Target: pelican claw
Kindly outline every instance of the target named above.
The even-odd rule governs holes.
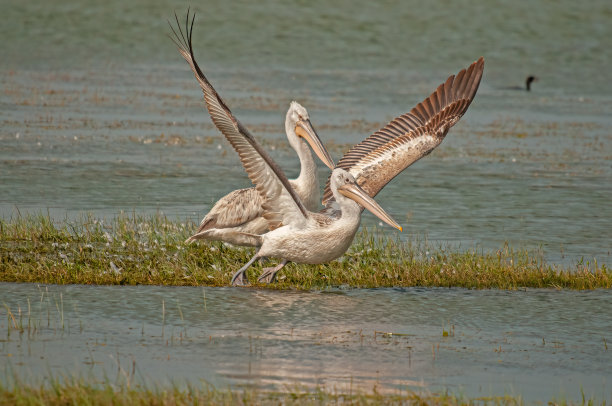
[[[271,267],[269,268],[263,268],[264,272],[262,273],[258,279],[258,282],[263,283],[269,284],[273,282],[275,279],[276,272],[273,270],[277,267]]]
[[[272,283],[275,279],[276,275],[288,262],[287,260],[283,260],[281,263],[274,267],[270,267],[266,268],[263,269],[264,272],[259,276],[258,281],[258,282],[263,283],[268,283],[266,284]]]
[[[243,271],[242,272],[238,274],[238,273],[233,276],[231,283],[232,286],[248,286],[250,285],[248,279]]]
[[[255,255],[241,268],[233,275],[231,282],[231,286],[249,286],[248,279],[245,274],[246,270],[251,266],[253,262],[254,262],[261,257]]]

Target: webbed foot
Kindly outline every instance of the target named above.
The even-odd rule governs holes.
[[[232,286],[248,286],[250,285],[247,276],[246,278],[245,272],[237,272],[233,277],[231,283]]]
[[[263,273],[259,276],[258,281],[258,282],[263,283],[268,283],[266,284],[272,283],[275,279],[276,275],[288,262],[287,260],[283,260],[281,263],[274,267],[270,267],[266,268],[263,269]]]

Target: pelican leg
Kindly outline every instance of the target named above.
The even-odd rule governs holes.
[[[245,272],[259,257],[257,254],[251,258],[248,262],[233,275],[231,282],[231,286],[248,286],[248,280],[245,274]]]
[[[282,269],[289,261],[283,259],[281,263],[274,267],[264,268],[262,273],[258,279],[259,282],[272,283],[275,279],[276,273]]]

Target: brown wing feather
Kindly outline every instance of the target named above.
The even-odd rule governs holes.
[[[283,214],[277,211],[270,211],[270,201],[276,200],[285,192],[289,194],[297,210],[304,218],[308,217],[307,211],[281,169],[261,147],[246,128],[238,120],[232,113],[205,76],[195,60],[192,44],[192,37],[195,15],[190,19],[189,10],[186,17],[185,31],[184,33],[175,13],[175,17],[178,31],[170,24],[174,36],[173,40],[184,58],[189,64],[204,93],[204,97],[210,115],[215,125],[223,134],[237,152],[248,175],[258,191],[266,201],[263,207],[266,212],[264,216],[270,223],[271,227],[275,227],[281,223]]]
[[[409,112],[396,118],[347,152],[338,163],[337,166],[347,170],[355,177],[359,185],[373,198],[385,185],[406,168],[422,157],[430,153],[444,138],[450,129],[464,114],[472,101],[481,81],[485,60],[481,57],[467,68],[462,70],[456,75],[452,75],[427,98],[416,106]],[[333,198],[328,177],[322,203],[326,206]]]
[[[243,226],[248,223],[263,215],[263,210],[262,206],[264,202],[260,194],[253,188],[245,188],[232,191],[215,203],[215,204],[203,219],[196,233],[202,232],[214,228],[224,229],[225,228],[235,228]]]

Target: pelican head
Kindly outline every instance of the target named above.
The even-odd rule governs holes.
[[[311,147],[324,164],[332,170],[335,166],[333,160],[325,148],[311,124],[307,110],[297,102],[293,101],[287,113],[285,123],[287,136],[292,147],[299,153],[299,137],[303,138]]]
[[[381,206],[360,187],[353,176],[347,171],[341,168],[337,168],[333,170],[330,180],[332,191],[336,200],[344,211],[346,207],[349,199],[361,205],[387,224],[401,231],[404,229],[388,214],[384,210]]]

